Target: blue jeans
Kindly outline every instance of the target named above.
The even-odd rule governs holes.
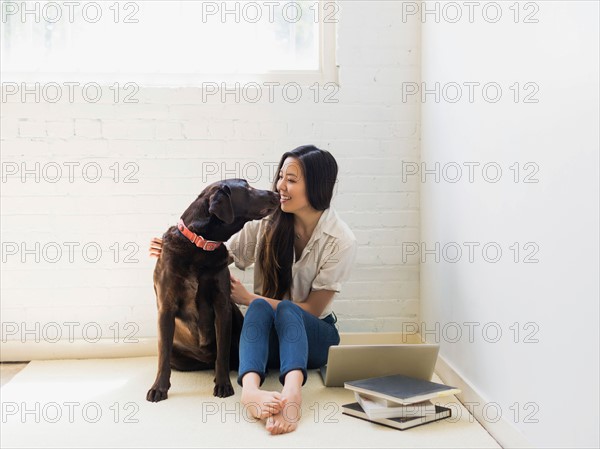
[[[304,377],[302,385],[307,381],[307,369],[318,368],[326,364],[330,345],[339,345],[340,337],[331,315],[321,320],[289,300],[282,300],[278,305],[276,311],[264,298],[256,298],[247,309],[245,316],[240,339],[239,355],[240,359],[237,382],[242,387],[242,377],[249,372],[254,372],[260,375],[260,385],[262,385],[269,368],[280,368],[279,382],[283,385],[287,373],[293,370],[301,370]]]

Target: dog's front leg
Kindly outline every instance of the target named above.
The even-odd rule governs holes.
[[[229,361],[231,349],[232,317],[231,308],[229,283],[227,286],[218,290],[217,297],[215,301],[215,328],[217,349],[217,353],[215,367],[215,385],[213,395],[219,397],[227,397],[234,394],[234,390],[229,377],[230,366]]]
[[[147,401],[156,402],[167,399],[167,393],[171,385],[170,382],[171,368],[170,363],[175,327],[175,311],[165,307],[159,307],[158,316],[159,344],[158,371],[156,379],[153,385],[147,393]]]

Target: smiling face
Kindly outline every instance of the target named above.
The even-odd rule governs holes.
[[[284,162],[278,174],[277,189],[280,195],[280,203],[282,211],[289,213],[295,213],[306,208],[311,208],[306,192],[306,188],[305,177],[300,163],[297,158],[287,157]]]

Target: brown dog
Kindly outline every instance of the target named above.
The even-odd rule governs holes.
[[[215,379],[214,396],[227,397],[235,394],[229,376],[230,369],[239,367],[239,340],[244,317],[230,296],[230,276],[228,266],[231,262],[225,245],[217,243],[226,241],[234,234],[241,230],[246,222],[262,218],[273,212],[279,204],[279,196],[276,192],[254,189],[244,179],[229,179],[210,184],[185,211],[178,226],[171,226],[163,236],[162,250],[154,271],[154,287],[157,299],[158,315],[159,353],[157,378],[147,394],[147,401],[157,402],[166,399],[170,383],[171,368],[184,371],[215,369]]]

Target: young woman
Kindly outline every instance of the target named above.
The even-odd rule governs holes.
[[[242,388],[241,401],[256,418],[266,419],[266,429],[273,434],[287,433],[295,429],[301,416],[301,388],[306,382],[308,369],[318,368],[326,364],[329,346],[338,345],[340,340],[332,307],[333,300],[348,277],[356,256],[357,244],[355,236],[330,205],[337,177],[338,168],[335,159],[329,152],[308,144],[284,153],[279,163],[272,190],[279,192],[281,207],[266,218],[249,222],[226,243],[237,267],[244,270],[254,262],[254,293],[250,293],[239,280],[231,275],[231,297],[237,304],[247,306],[240,342],[240,362],[237,381]],[[281,392],[260,390],[269,368],[280,369],[279,380],[283,387]],[[150,254],[156,256],[160,253],[160,239],[154,239]]]

